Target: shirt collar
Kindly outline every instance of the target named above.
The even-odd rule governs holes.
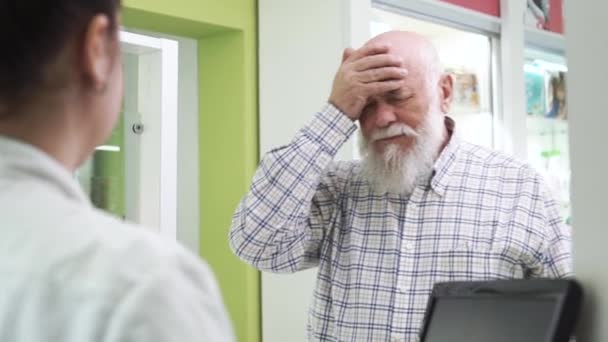
[[[457,160],[460,143],[459,139],[455,133],[455,123],[453,119],[447,116],[445,118],[445,123],[449,136],[449,141],[440,154],[434,165],[433,176],[431,180],[431,187],[438,195],[443,196],[452,177],[454,166]]]
[[[0,135],[0,178],[9,178],[16,181],[32,180],[45,183],[50,185],[69,199],[89,206],[90,202],[73,175],[55,160],[45,153],[31,145]]]

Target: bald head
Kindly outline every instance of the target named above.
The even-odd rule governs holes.
[[[390,45],[389,53],[396,55],[402,58],[404,67],[408,69],[410,76],[424,78],[429,86],[437,82],[442,74],[442,68],[437,51],[431,41],[427,38],[415,32],[403,31],[390,31],[374,37],[364,45],[377,44],[385,44]]]

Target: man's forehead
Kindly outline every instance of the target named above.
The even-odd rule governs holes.
[[[404,80],[404,84],[402,88],[404,89],[413,91],[420,87],[424,84],[425,80],[424,73],[419,70],[412,70],[408,68],[408,74],[405,78]]]
[[[407,85],[400,88],[377,95],[378,96],[373,96],[372,98],[376,100],[383,98],[401,97],[408,97],[420,91],[422,87],[418,87],[408,86]]]

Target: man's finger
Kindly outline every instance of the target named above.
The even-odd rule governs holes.
[[[342,63],[346,61],[354,52],[355,50],[351,48],[347,48],[343,50]]]
[[[354,62],[353,61],[354,70],[359,71],[364,71],[370,69],[384,67],[401,67],[403,63],[402,58],[398,56],[386,54],[380,54],[376,55],[364,57]]]
[[[390,46],[387,44],[370,44],[365,46],[353,52],[347,60],[357,60],[364,57],[369,56],[388,53]]]
[[[407,75],[407,70],[402,68],[394,67],[385,67],[381,68],[370,69],[360,73],[358,77],[360,81],[365,83],[369,83],[388,80],[397,80],[404,79]]]
[[[379,95],[392,91],[399,89],[406,83],[402,78],[398,80],[392,80],[375,82],[369,83],[365,86],[368,96],[372,96]]]

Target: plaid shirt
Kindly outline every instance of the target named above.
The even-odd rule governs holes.
[[[269,152],[262,160],[248,194],[241,201],[234,216],[230,236],[231,247],[239,257],[261,270],[286,273],[319,266],[317,281],[309,316],[308,335],[310,340],[331,341],[416,341],[433,284],[441,281],[570,276],[572,272],[569,228],[561,222],[556,205],[539,175],[529,167],[502,154],[460,141],[454,135],[438,158],[429,184],[417,188],[410,196],[376,193],[361,176],[359,162],[332,162],[334,155],[356,129],[356,125],[332,105],[327,105],[289,144]]]

